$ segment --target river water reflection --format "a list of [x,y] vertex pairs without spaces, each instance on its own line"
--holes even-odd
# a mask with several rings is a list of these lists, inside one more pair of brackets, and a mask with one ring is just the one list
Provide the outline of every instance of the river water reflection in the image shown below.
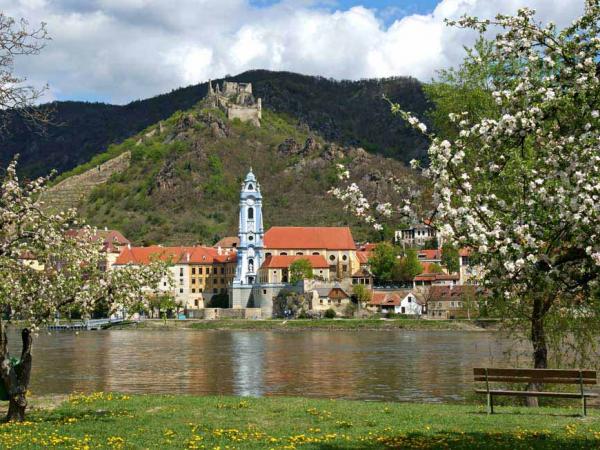
[[[69,393],[76,391],[114,391],[134,393],[228,394],[257,396],[274,395],[377,400],[444,401],[461,400],[473,390],[472,367],[483,365],[503,365],[504,353],[513,344],[491,332],[397,331],[328,332],[324,331],[271,332],[267,331],[141,331],[111,330],[93,332],[40,334],[34,344],[34,365],[31,390],[36,394]],[[16,344],[17,335],[13,332],[10,337],[12,346]]]

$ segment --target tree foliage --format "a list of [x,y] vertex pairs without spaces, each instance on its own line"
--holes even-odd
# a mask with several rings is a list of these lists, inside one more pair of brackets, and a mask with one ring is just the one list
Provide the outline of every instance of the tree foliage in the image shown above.
[[401,258],[397,259],[393,271],[393,278],[395,281],[408,282],[412,281],[415,277],[423,272],[423,267],[419,261],[416,250],[409,248]]
[[[448,109],[448,122],[438,121],[441,136],[427,135],[433,140],[429,150],[430,164],[425,173],[434,185],[434,204],[438,204],[435,219],[443,237],[458,246],[473,248],[483,268],[482,281],[493,295],[494,305],[516,321],[512,323],[517,330],[527,330],[532,343],[534,367],[546,367],[548,363],[548,344],[557,349],[569,341],[576,344],[578,356],[589,354],[600,326],[598,299],[593,293],[600,277],[600,211],[597,207],[600,196],[600,100],[597,62],[600,58],[600,7],[597,0],[587,0],[584,15],[561,31],[552,23],[545,26],[536,22],[533,11],[523,8],[514,17],[501,15],[492,20],[465,17],[450,24],[484,33],[491,25],[501,30],[495,39],[484,46],[485,51],[471,51],[458,73],[479,74],[487,107],[481,108],[461,100],[461,82],[447,79],[456,94],[434,97],[434,103],[447,106],[450,98],[455,102]],[[427,127],[412,115],[394,105],[393,110],[426,135]],[[490,97],[496,106],[489,106]]]
[[397,258],[397,250],[393,245],[388,242],[382,242],[376,246],[372,253],[372,255],[369,259],[369,266],[374,276],[378,279],[384,281],[389,281],[392,279],[393,273]]
[[357,284],[352,286],[352,294],[360,304],[366,304],[370,302],[372,298],[372,291],[366,286],[362,284]]
[[455,273],[459,272],[460,268],[460,257],[459,252],[455,246],[450,243],[445,243],[442,247],[441,264],[447,269],[448,273]]
[[[10,392],[8,419],[23,420],[27,403],[26,395],[31,367],[32,330],[59,317],[69,317],[74,313],[86,318],[100,308],[112,313],[126,310],[139,303],[147,289],[158,285],[167,272],[165,265],[159,262],[140,267],[124,267],[106,272],[103,268],[106,256],[101,242],[94,238],[96,231],[79,223],[74,210],[52,214],[43,212],[36,201],[45,188],[46,179],[41,178],[21,185],[16,174],[16,161],[8,167],[0,185],[0,310],[10,312],[10,317],[24,321],[27,325],[22,331],[23,344],[22,359],[27,362],[16,372],[10,361],[5,326],[0,319],[0,378]],[[75,227],[79,227],[77,234],[68,231]]]
[[291,263],[289,268],[290,282],[293,284],[306,279],[313,279],[313,269],[312,265],[308,259],[302,258]]

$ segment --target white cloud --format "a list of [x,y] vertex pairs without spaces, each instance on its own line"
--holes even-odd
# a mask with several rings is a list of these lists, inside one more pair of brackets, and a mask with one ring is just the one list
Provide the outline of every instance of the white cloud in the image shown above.
[[36,84],[50,83],[50,98],[89,98],[121,103],[150,96],[185,85],[257,68],[294,71],[302,73],[352,79],[398,75],[411,75],[424,80],[430,79],[436,70],[459,62],[463,55],[462,46],[473,43],[474,33],[446,27],[443,22],[445,17],[454,18],[466,13],[488,18],[499,12],[513,13],[523,5],[536,8],[542,21],[555,20],[560,26],[568,23],[583,11],[583,0],[504,0],[497,2],[486,0],[442,0],[431,14],[405,16],[386,27],[376,11],[359,6],[344,10],[329,10],[312,6],[313,1],[285,0],[273,6],[254,8],[245,0],[70,0],[0,0],[0,9],[15,17],[25,17],[32,23],[46,21],[53,39],[41,55],[18,60],[17,69]]

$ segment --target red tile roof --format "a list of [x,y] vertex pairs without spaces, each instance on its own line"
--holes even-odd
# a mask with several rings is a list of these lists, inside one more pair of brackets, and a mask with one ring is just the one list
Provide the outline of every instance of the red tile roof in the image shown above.
[[115,263],[116,265],[135,264],[148,264],[156,259],[164,261],[171,261],[172,263],[191,264],[210,264],[217,263],[236,262],[238,255],[234,252],[223,252],[219,254],[218,250],[212,247],[172,247],[151,246],[147,247],[126,247],[122,250]]
[[221,239],[214,245],[215,248],[219,247],[226,248],[237,248],[239,245],[240,241],[239,237],[233,236],[229,236]]
[[372,255],[371,252],[367,251],[357,251],[356,254],[360,264],[368,264],[369,259]]
[[273,227],[265,233],[264,241],[266,248],[277,249],[316,249],[339,250],[355,250],[356,246],[349,227]]
[[313,268],[323,269],[324,268],[329,268],[328,264],[324,257],[320,255],[278,255],[276,256],[270,256],[266,258],[261,267],[264,268],[288,268],[294,262],[298,260],[304,259],[309,261]]
[[459,299],[467,295],[472,295],[478,291],[477,286],[463,285],[461,286],[432,286],[429,290],[429,301],[446,301]]
[[424,250],[419,250],[417,253],[419,259],[434,260],[441,260],[441,250],[437,249],[422,249]]
[[378,292],[374,292],[371,300],[368,304],[375,306],[399,306],[402,300],[398,294],[394,293]]
[[455,280],[459,280],[460,278],[459,274],[448,274],[444,273],[440,274],[436,273],[422,273],[414,278],[415,281],[434,281]]
[[[91,238],[92,241],[97,241],[102,240],[104,245],[104,249],[110,252],[115,252],[119,251],[119,247],[129,244],[131,242],[123,236],[118,230],[98,230]],[[84,233],[84,230],[78,229],[71,229],[66,232],[67,236],[76,238],[83,237]]]

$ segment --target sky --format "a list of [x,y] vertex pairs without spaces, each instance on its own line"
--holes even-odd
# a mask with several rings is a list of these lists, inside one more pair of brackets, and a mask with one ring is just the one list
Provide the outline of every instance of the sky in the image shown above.
[[445,26],[443,18],[456,18],[466,14],[492,18],[498,12],[514,14],[520,6],[535,8],[541,21],[553,21],[564,27],[583,12],[584,0],[189,0],[0,0],[0,11],[15,18],[26,18],[32,26],[45,21],[52,39],[38,56],[18,58],[15,64],[16,73],[27,76],[29,83],[38,86],[49,85],[44,100],[75,100],[98,101],[120,104],[164,93],[176,88],[254,69],[285,70],[340,79],[354,79],[395,76],[412,76],[424,81],[432,80],[438,70],[457,65],[464,56],[463,46],[472,45],[476,36],[472,32]]

